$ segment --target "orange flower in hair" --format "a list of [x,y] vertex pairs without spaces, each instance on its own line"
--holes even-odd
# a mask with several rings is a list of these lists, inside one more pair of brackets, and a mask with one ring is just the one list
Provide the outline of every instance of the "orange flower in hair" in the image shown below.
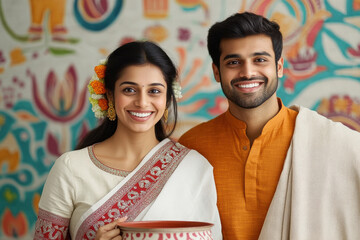
[[108,101],[105,99],[99,99],[98,102],[98,104],[102,111],[106,111],[108,108]]
[[104,77],[106,66],[107,61],[105,60],[101,60],[99,65],[94,68],[95,72],[95,73],[92,77],[88,85],[89,96],[89,100],[92,106],[92,110],[95,114],[95,117],[101,119],[106,117],[107,115],[108,105],[108,101],[106,97],[106,91],[104,81]]
[[103,83],[99,81],[95,80],[91,82],[90,83],[96,95],[97,94],[104,94],[106,93],[106,89],[105,88],[104,83]]
[[104,65],[96,65],[94,69],[99,79],[100,79],[104,78],[105,74],[106,66]]

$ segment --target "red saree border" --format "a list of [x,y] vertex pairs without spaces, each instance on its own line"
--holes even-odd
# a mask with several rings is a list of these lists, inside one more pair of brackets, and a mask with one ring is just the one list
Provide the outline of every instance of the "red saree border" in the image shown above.
[[170,177],[182,160],[190,150],[180,144],[169,141],[152,155],[149,160],[109,199],[83,221],[78,230],[76,235],[76,239],[92,239],[94,238],[99,227],[109,223],[120,217],[126,216],[128,217],[127,221],[132,221],[157,197]]
[[59,239],[57,240],[67,239],[68,229],[70,219],[68,218],[61,217],[40,208],[39,209],[38,216],[38,220],[36,221],[35,230],[34,240],[47,239]]

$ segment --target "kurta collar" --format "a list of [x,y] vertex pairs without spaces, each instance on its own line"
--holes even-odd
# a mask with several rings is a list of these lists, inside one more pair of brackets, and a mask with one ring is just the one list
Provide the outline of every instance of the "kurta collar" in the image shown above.
[[225,118],[227,122],[229,122],[230,125],[235,128],[240,129],[246,129],[246,123],[241,120],[240,120],[233,115],[231,113],[229,109],[228,107],[228,109],[225,113]]
[[267,122],[262,131],[262,134],[270,132],[276,130],[280,127],[286,118],[287,112],[286,108],[283,104],[281,99],[279,98],[277,98],[280,109],[278,113],[271,119]]

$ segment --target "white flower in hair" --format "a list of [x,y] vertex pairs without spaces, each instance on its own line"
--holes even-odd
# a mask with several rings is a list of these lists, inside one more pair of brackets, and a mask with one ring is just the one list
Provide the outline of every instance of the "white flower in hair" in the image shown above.
[[173,90],[175,98],[178,100],[178,99],[182,98],[181,89],[181,87],[178,81],[174,81],[172,85]]
[[99,64],[104,65],[108,64],[107,63],[107,59],[101,59],[99,62]]

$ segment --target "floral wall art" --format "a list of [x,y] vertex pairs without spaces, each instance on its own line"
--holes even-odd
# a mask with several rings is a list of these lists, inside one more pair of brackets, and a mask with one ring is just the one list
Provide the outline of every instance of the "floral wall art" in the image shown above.
[[360,0],[354,0],[154,0],[43,0],[0,0],[0,239],[32,239],[38,208],[38,204],[44,182],[53,163],[64,152],[73,149],[79,139],[98,124],[88,101],[87,85],[93,73],[93,67],[119,45],[130,41],[147,39],[158,43],[173,59],[178,68],[183,97],[179,103],[180,120],[174,138],[194,125],[212,118],[226,110],[227,102],[218,83],[214,80],[206,45],[207,30],[214,23],[236,12],[249,11],[261,14],[279,23],[284,37],[284,47],[285,73],[279,84],[278,95],[287,106],[295,104],[306,106],[335,121],[339,121],[355,130],[360,131]]

